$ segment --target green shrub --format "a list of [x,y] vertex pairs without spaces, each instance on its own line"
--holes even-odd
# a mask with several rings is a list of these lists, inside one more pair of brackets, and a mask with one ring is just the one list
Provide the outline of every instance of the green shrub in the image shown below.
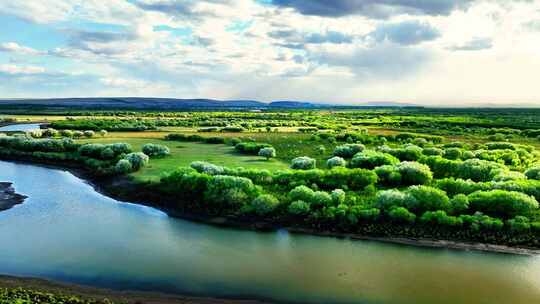
[[511,231],[519,233],[527,232],[530,230],[531,226],[530,222],[528,218],[523,216],[516,216],[515,218],[511,219],[506,222]]
[[312,158],[305,156],[301,157],[298,157],[293,159],[290,166],[291,169],[303,170],[307,170],[314,169],[316,166],[316,160]]
[[471,210],[472,209],[478,211],[497,217],[509,218],[521,215],[529,215],[533,210],[538,209],[538,203],[534,197],[518,192],[499,190],[491,190],[489,191],[478,191],[468,195]]
[[463,152],[463,150],[455,147],[456,148],[448,148],[444,150],[444,157],[447,159],[456,160],[462,158]]
[[115,166],[115,172],[118,174],[127,174],[133,171],[133,167],[130,161],[129,161],[125,159],[122,159],[118,161]]
[[327,167],[329,168],[340,167],[344,167],[346,166],[346,162],[343,158],[338,156],[335,156],[327,160]]
[[462,226],[464,221],[458,217],[447,215],[446,211],[440,210],[436,211],[427,211],[421,216],[420,220],[425,223],[434,224],[445,226],[453,227]]
[[346,145],[337,146],[334,150],[333,154],[335,155],[333,156],[337,156],[345,158],[349,158],[353,157],[356,153],[362,152],[365,148],[365,146],[361,144],[344,144]]
[[302,186],[295,187],[294,189],[289,192],[288,197],[291,201],[301,201],[308,202],[312,201],[315,192],[311,189],[307,187],[302,185]]
[[469,207],[469,201],[467,195],[463,194],[456,194],[450,201],[450,210],[451,214],[459,214],[465,212]]
[[167,146],[149,143],[148,143],[142,146],[142,152],[150,157],[162,157],[166,156],[170,154],[170,150]]
[[299,200],[300,201],[295,201],[291,203],[288,207],[288,213],[294,216],[304,216],[310,213],[310,205],[307,203],[303,201]]
[[375,173],[376,173],[381,184],[389,186],[399,186],[401,183],[401,178],[402,180],[401,174],[396,167],[396,166],[387,165],[375,168]]
[[536,167],[529,168],[529,169],[525,171],[525,175],[528,179],[535,180],[540,180],[540,166],[534,166]]
[[241,177],[218,175],[212,177],[208,182],[206,191],[204,194],[206,204],[211,204],[211,206],[220,210],[236,210],[255,199],[260,193],[259,189],[254,185],[250,179]]
[[271,195],[267,194],[262,194],[264,195],[260,195],[250,203],[253,210],[257,215],[262,216],[266,215],[274,211],[274,210],[279,204],[279,203],[278,199]]
[[352,158],[350,166],[353,168],[358,168],[373,169],[380,166],[387,165],[394,165],[400,162],[398,159],[390,154],[375,151],[371,150],[365,150],[365,151],[358,153]]
[[246,142],[242,142],[235,145],[236,152],[237,151],[241,153],[254,155],[258,155],[259,151],[264,148],[272,147],[270,144],[264,143]]
[[425,165],[415,162],[403,162],[395,166],[397,170],[401,176],[401,184],[406,185],[420,185],[430,183],[433,177],[432,173],[429,167]]
[[128,160],[131,164],[134,170],[136,171],[147,165],[149,160],[149,157],[145,154],[141,152],[136,152],[134,153],[130,153],[125,156],[124,159]]
[[389,211],[388,216],[393,220],[400,223],[406,223],[411,224],[415,222],[416,217],[417,216],[406,209],[407,208],[401,207],[396,207]]
[[88,138],[91,138],[95,136],[95,132],[90,130],[87,130],[83,132],[84,136]]
[[430,148],[424,148],[422,153],[427,156],[442,156],[444,153],[445,152],[441,149],[433,147],[428,147]]
[[409,194],[395,189],[390,189],[392,190],[387,190],[381,191],[377,193],[376,198],[375,206],[379,209],[386,210],[390,210],[396,207],[406,206],[408,200],[412,199]]
[[200,173],[202,173],[210,175],[220,175],[224,174],[225,170],[224,167],[215,165],[207,162],[201,161],[195,161],[190,164],[190,167],[196,170]]
[[266,158],[266,160],[269,160],[271,158],[277,157],[276,156],[276,150],[272,147],[267,147],[259,150],[258,155],[262,157]]
[[448,197],[445,192],[439,189],[426,186],[410,186],[406,192],[412,199],[405,200],[405,204],[408,209],[417,213],[420,214],[426,211],[434,211],[438,210],[449,211],[451,206],[450,201]]

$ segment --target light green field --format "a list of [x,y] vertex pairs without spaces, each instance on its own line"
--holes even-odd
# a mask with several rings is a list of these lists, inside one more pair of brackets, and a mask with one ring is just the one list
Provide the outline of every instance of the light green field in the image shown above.
[[[110,143],[125,142],[131,144],[135,151],[140,151],[142,146],[147,143],[151,143],[165,145],[169,147],[171,151],[171,155],[163,158],[152,158],[148,166],[132,175],[138,179],[145,180],[156,180],[165,173],[170,172],[179,167],[188,166],[194,161],[207,161],[215,164],[234,168],[238,167],[273,170],[287,169],[288,165],[282,161],[276,160],[271,160],[267,161],[263,158],[256,156],[243,155],[235,152],[233,147],[222,144],[210,144],[186,142],[167,141],[162,139],[152,138],[152,132],[148,138],[124,137],[109,137],[84,140],[84,142],[101,143]],[[147,133],[139,133],[142,137]]]

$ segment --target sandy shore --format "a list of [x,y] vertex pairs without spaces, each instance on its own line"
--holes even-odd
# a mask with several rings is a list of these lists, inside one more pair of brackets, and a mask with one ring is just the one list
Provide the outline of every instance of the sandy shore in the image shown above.
[[0,275],[0,288],[15,288],[20,287],[37,291],[67,295],[71,295],[86,299],[102,300],[107,299],[116,303],[137,304],[260,304],[271,303],[255,300],[229,299],[222,299],[207,297],[184,296],[152,292],[124,291],[119,291],[72,284],[62,283],[42,279],[32,278],[28,278]]
[[12,186],[12,183],[6,182],[0,182],[0,211],[6,210],[11,208],[16,205],[19,204],[23,203],[24,201],[27,197],[23,195],[17,194]]

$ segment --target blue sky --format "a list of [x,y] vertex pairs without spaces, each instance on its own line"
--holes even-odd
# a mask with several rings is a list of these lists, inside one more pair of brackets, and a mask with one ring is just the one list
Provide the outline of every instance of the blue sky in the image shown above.
[[93,96],[139,96],[193,98],[280,100],[310,100],[351,104],[369,101],[398,101],[437,105],[513,104],[540,105],[537,81],[540,68],[540,1],[516,0],[440,0],[436,1],[374,0],[137,0],[29,0],[0,2],[0,98],[86,97]]

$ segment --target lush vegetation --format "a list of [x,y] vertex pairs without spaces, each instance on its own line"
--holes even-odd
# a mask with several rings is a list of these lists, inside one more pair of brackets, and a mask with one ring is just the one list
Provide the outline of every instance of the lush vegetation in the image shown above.
[[[100,112],[93,118],[75,118],[77,113],[66,119],[55,120],[50,129],[19,137],[7,136],[0,140],[1,156],[11,153],[19,155],[31,153],[33,158],[55,155],[78,157],[95,165],[101,173],[109,171],[118,174],[131,174],[139,187],[161,198],[159,204],[169,209],[202,215],[218,215],[245,222],[265,222],[281,226],[295,226],[321,231],[349,232],[369,235],[435,238],[540,247],[540,161],[539,142],[540,119],[526,111],[466,110],[406,109],[367,109],[338,111],[226,112]],[[143,152],[113,146],[112,140],[124,142]]]
[[102,300],[95,300],[85,299],[75,296],[36,291],[22,288],[0,288],[0,304],[71,304],[110,304],[114,303],[106,299]]

